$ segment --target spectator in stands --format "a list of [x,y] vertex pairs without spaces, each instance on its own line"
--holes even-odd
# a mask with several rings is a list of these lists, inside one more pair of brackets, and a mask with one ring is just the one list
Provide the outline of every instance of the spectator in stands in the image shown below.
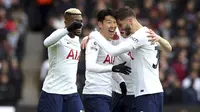
[[181,92],[181,84],[177,77],[177,75],[175,71],[171,70],[169,70],[166,76],[166,78],[164,82],[163,83],[163,87],[165,92],[164,93],[164,97],[165,101],[164,99],[165,104],[171,104],[180,103],[181,101],[181,94],[180,96]]
[[199,101],[200,103],[200,78],[198,77],[199,73],[199,72],[193,69],[193,70],[190,71],[188,77],[187,77],[184,79],[182,85],[183,91],[182,95],[183,94],[184,103],[187,104],[191,105],[194,104],[198,104]]

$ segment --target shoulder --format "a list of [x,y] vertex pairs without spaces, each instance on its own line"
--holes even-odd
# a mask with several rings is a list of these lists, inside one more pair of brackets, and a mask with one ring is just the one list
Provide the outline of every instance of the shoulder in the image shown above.
[[86,47],[86,52],[93,52],[93,51],[97,52],[99,49],[99,47],[97,43],[94,39],[89,39],[89,40]]
[[97,41],[96,43],[95,39],[89,39],[88,44],[88,45],[93,46],[98,46]]
[[69,32],[64,28],[59,29],[54,30],[53,34],[54,33],[58,33],[63,32]]
[[95,40],[96,39],[89,39],[89,41],[88,41],[86,49],[94,49],[92,48],[96,49],[99,49],[99,45],[98,44]]

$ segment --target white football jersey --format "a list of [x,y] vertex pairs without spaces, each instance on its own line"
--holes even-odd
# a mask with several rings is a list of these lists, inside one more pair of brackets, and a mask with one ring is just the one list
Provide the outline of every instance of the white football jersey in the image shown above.
[[[113,72],[112,89],[115,92],[121,94],[121,90],[120,85],[121,82],[125,82],[127,89],[127,95],[134,95],[135,83],[136,82],[134,78],[131,77],[133,77],[132,75],[134,74],[125,75],[121,73],[117,73]],[[129,50],[129,52],[125,53],[129,59],[129,61],[128,61],[125,59],[122,58],[124,57],[118,56],[115,58],[114,66],[115,65],[122,63],[126,61],[126,66],[132,67],[131,66],[131,61],[134,60],[133,56],[133,52],[132,54]],[[121,37],[119,32],[117,32],[118,37],[112,40],[114,42],[111,42],[115,45],[117,45],[121,42],[125,41],[125,40],[129,38],[123,38]],[[120,78],[116,79],[115,77],[116,75],[120,75],[121,76],[123,80],[117,80]]]
[[98,94],[110,96],[112,95],[112,85],[111,81],[112,77],[112,69],[115,58],[116,57],[111,56],[102,49],[99,46],[94,40],[95,39],[90,39],[87,44],[86,49],[85,58],[86,56],[86,75],[85,73],[86,78],[85,85],[83,89],[83,94]]
[[[76,81],[77,71],[78,59],[79,61],[80,46],[79,37],[77,36],[73,37],[75,38],[70,38],[67,34],[67,32],[65,30],[67,29],[59,29],[55,31],[43,42],[46,44],[48,44],[48,42],[52,42],[53,39],[58,38],[58,40],[56,43],[52,43],[52,45],[48,46],[48,51],[49,63],[50,67],[49,68],[48,75],[46,76],[42,90],[43,90],[48,93],[63,94],[69,94],[76,93],[77,91]],[[66,33],[64,33],[62,32],[66,32]],[[64,34],[62,35],[61,35],[62,33]]]
[[105,51],[114,56],[130,51],[133,51],[134,53],[134,61],[131,62],[132,73],[133,78],[137,79],[136,80],[135,85],[136,83],[135,93],[135,97],[147,94],[151,94],[163,92],[163,89],[161,83],[159,79],[159,72],[158,67],[159,69],[158,62],[158,52],[159,46],[156,44],[152,45],[151,42],[148,41],[147,33],[148,29],[147,27],[143,27],[141,28],[133,34],[125,41],[116,46],[114,46],[105,41],[105,39],[103,38],[96,32],[95,31],[90,34],[90,37],[95,39],[95,40]]

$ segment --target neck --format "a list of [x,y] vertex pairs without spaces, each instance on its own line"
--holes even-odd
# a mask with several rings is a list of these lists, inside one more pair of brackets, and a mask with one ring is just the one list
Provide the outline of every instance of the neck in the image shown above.
[[75,36],[72,32],[68,32],[70,33],[68,34],[70,38],[74,38]]
[[133,24],[132,32],[134,33],[138,30],[143,27],[140,23],[136,21],[135,24]]
[[100,31],[100,33],[105,39],[110,41],[112,39],[109,37],[105,36],[104,32],[103,34],[102,31]]

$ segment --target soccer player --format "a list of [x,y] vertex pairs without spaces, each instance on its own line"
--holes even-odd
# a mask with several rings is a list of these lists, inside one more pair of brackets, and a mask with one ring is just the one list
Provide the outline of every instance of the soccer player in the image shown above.
[[[90,33],[89,37],[95,40],[101,48],[102,48],[107,52],[113,56],[114,56],[130,51],[134,52],[134,59],[131,63],[131,67],[133,76],[133,79],[137,79],[135,80],[136,86],[135,90],[136,104],[136,112],[162,112],[163,106],[163,89],[161,83],[159,79],[159,61],[158,61],[160,48],[166,51],[171,51],[171,46],[168,41],[167,41],[148,29],[147,27],[143,26],[138,22],[134,13],[132,9],[127,7],[123,8],[121,8],[116,11],[117,24],[122,35],[130,38],[123,42],[116,46],[114,46],[110,44],[96,31]],[[155,39],[154,40],[156,41],[150,42],[147,37],[150,35],[148,33],[152,34]]]
[[[110,112],[111,99],[112,91],[112,86],[111,82],[112,76],[112,72],[120,72],[125,74],[129,74],[130,72],[130,68],[126,66],[125,67],[125,63],[118,64],[113,66],[114,61],[115,57],[111,56],[106,52],[96,43],[94,39],[90,39],[87,44],[86,49],[86,78],[85,85],[83,91],[83,102],[86,112]],[[111,43],[111,38],[114,36],[115,32],[117,26],[116,21],[114,14],[114,11],[110,9],[106,9],[102,10],[97,14],[98,24],[100,35],[103,35],[107,42]],[[113,77],[117,77],[117,75]]]
[[[126,75],[124,75],[120,73],[113,73],[113,76],[117,76],[116,75],[116,74],[120,75],[122,77],[121,80],[119,80],[114,77],[113,77],[112,84],[112,104],[111,108],[112,112],[134,112],[136,111],[135,98],[134,94],[135,82],[132,75],[134,74]],[[114,65],[121,63],[124,61],[128,62],[125,65],[131,67],[131,60],[134,60],[132,53],[130,51],[126,53],[127,57],[121,56],[116,57],[115,60]],[[112,40],[115,45],[117,45],[121,42],[124,41],[129,38],[122,38],[119,31],[117,30],[116,29],[116,34],[113,38],[113,40]]]
[[44,44],[48,49],[49,62],[50,66],[48,73],[48,74],[45,79],[39,100],[38,107],[38,112],[80,112],[84,110],[81,100],[78,93],[77,94],[76,77],[77,69],[80,50],[80,48],[79,37],[82,31],[82,27],[83,19],[80,10],[79,10],[75,8],[71,8],[67,10],[66,10],[64,14],[65,22],[65,28],[56,30],[48,37],[44,40]]

